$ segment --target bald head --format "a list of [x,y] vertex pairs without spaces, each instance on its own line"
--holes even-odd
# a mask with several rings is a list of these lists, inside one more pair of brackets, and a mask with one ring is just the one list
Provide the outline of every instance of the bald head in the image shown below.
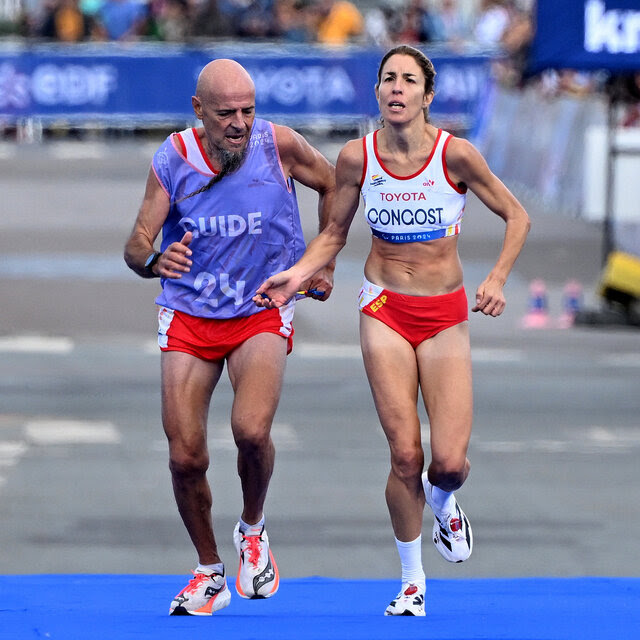
[[192,103],[196,117],[202,121],[203,128],[198,134],[206,139],[209,156],[216,165],[221,167],[224,173],[229,173],[242,162],[250,137],[255,115],[255,86],[248,72],[238,63],[229,59],[217,59],[207,64],[200,72],[196,87],[196,95],[192,97]]
[[249,74],[243,66],[231,59],[218,59],[212,61],[205,66],[199,74],[196,87],[196,95],[201,99],[210,99],[218,96],[222,93],[249,94],[255,95],[255,86]]

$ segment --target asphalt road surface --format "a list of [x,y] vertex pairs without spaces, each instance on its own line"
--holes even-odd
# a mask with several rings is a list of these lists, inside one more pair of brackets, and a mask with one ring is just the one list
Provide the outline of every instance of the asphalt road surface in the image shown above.
[[[155,140],[137,143],[52,143],[36,147],[0,146],[0,544],[0,573],[188,573],[197,561],[174,505],[159,412],[159,357],[155,341],[155,281],[143,281],[127,270],[121,252],[139,205]],[[638,458],[640,451],[640,334],[618,327],[558,329],[563,285],[571,278],[583,284],[585,305],[598,305],[596,290],[601,264],[601,229],[535,209],[530,240],[507,286],[508,309],[500,319],[471,317],[475,391],[475,419],[470,451],[472,474],[458,496],[475,530],[473,558],[462,565],[447,565],[429,543],[431,520],[425,516],[423,555],[428,577],[640,575],[640,516]],[[398,577],[399,566],[383,495],[388,468],[387,448],[371,400],[358,348],[356,299],[369,240],[363,220],[357,220],[337,268],[335,293],[324,305],[307,299],[296,310],[296,346],[288,361],[285,389],[273,428],[278,457],[266,509],[270,539],[283,576]],[[240,493],[228,420],[232,391],[224,378],[211,403],[210,428],[215,525],[222,554],[233,575],[236,560],[230,537],[240,511]],[[469,298],[497,255],[503,231],[502,222],[470,198],[460,246]],[[522,329],[531,280],[541,277],[549,290],[550,320],[547,329]],[[306,235],[312,237],[316,224],[313,197],[300,191]],[[334,160],[337,143],[321,147]]]

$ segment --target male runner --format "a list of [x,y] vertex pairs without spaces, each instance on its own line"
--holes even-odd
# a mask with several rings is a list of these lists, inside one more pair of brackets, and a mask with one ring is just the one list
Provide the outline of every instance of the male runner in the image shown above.
[[[171,602],[170,615],[208,615],[230,604],[224,565],[218,553],[211,516],[212,498],[206,474],[209,464],[207,444],[207,417],[211,398],[226,361],[234,395],[230,424],[238,450],[238,469],[243,495],[243,509],[232,538],[241,559],[235,589],[244,598],[268,598],[277,592],[279,577],[265,528],[263,508],[274,463],[274,446],[269,433],[281,392],[286,355],[292,348],[294,302],[280,309],[258,309],[251,299],[263,279],[293,265],[305,252],[293,180],[314,189],[319,194],[319,217],[322,230],[335,187],[334,167],[295,131],[255,117],[255,87],[247,71],[235,61],[220,58],[206,65],[199,76],[192,106],[202,126],[170,135],[156,152],[149,174],[144,199],[125,249],[125,261],[140,277],[161,277],[162,291],[156,301],[159,306],[159,345],[161,349],[162,418],[169,445],[170,467],[177,506],[200,560],[192,580]],[[327,299],[332,289],[332,267],[315,274],[305,285],[315,299]],[[161,251],[153,247],[162,230]]]

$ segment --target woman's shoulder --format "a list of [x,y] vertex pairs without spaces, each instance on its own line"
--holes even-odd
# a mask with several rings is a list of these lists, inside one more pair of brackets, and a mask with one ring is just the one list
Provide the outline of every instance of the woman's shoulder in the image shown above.
[[340,152],[338,157],[338,161],[347,166],[358,165],[361,167],[364,161],[364,138],[359,138],[357,139],[352,139],[345,143]]
[[446,157],[447,163],[468,163],[480,155],[479,151],[476,148],[469,140],[452,135],[450,135],[446,145]]

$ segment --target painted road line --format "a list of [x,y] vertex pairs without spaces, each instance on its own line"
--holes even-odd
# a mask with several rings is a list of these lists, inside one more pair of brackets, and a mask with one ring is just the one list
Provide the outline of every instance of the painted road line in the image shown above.
[[99,444],[120,444],[121,436],[118,430],[111,422],[103,421],[82,421],[70,419],[36,419],[26,423],[24,427],[25,436],[28,442],[35,445]]
[[570,437],[562,439],[504,440],[484,441],[476,438],[472,439],[472,448],[482,452],[506,454],[532,453],[558,454],[562,453],[585,454],[600,454],[605,453],[637,455],[640,444],[640,434],[637,429],[628,427],[614,428],[599,426],[591,426],[577,432]]
[[33,254],[5,255],[0,258],[0,269],[4,278],[15,279],[35,279],[58,280],[73,278],[74,280],[91,281],[133,281],[136,276],[126,267],[121,254],[115,253],[100,255],[97,260],[97,254],[89,253],[31,253]]
[[[342,345],[318,343],[303,343],[297,345],[295,351],[299,357],[313,359],[358,359],[362,357],[360,346],[355,344]],[[480,348],[476,349],[472,349],[472,359],[474,362],[493,363],[501,363],[520,362],[525,359],[525,355],[523,351],[518,349],[493,349]]]
[[53,158],[61,160],[101,160],[108,156],[108,145],[100,143],[74,142],[60,142],[49,146],[49,152]]
[[16,153],[15,145],[8,144],[2,143],[0,146],[0,159],[10,159],[15,157]]
[[[271,430],[271,434],[278,451],[296,451],[301,449],[301,446],[298,435],[292,425],[284,423],[274,423]],[[212,449],[227,451],[235,451],[237,447],[233,438],[229,424],[224,424],[218,423],[209,426],[209,434],[216,434],[209,439]]]
[[473,362],[478,363],[513,363],[525,361],[525,354],[522,350],[514,349],[490,348],[472,348],[471,353]]
[[159,355],[161,352],[159,346],[157,337],[152,339],[144,340],[142,347],[145,354],[150,355]]
[[[28,449],[28,445],[23,441],[4,441],[0,440],[0,471],[6,468],[15,466]],[[0,491],[6,483],[6,477],[0,472]]]
[[23,441],[0,441],[0,467],[13,466],[17,463],[20,458],[25,454],[28,449],[28,445]]
[[296,346],[295,352],[299,357],[313,359],[357,359],[361,358],[361,351],[359,345],[350,344],[346,345],[336,344],[314,343],[303,343]]
[[70,338],[64,337],[50,337],[35,335],[15,335],[0,338],[0,352],[11,353],[36,353],[69,354],[74,348],[74,343]]
[[611,354],[604,356],[600,359],[600,364],[608,367],[633,368],[640,368],[640,353],[629,352],[631,353],[625,353]]

